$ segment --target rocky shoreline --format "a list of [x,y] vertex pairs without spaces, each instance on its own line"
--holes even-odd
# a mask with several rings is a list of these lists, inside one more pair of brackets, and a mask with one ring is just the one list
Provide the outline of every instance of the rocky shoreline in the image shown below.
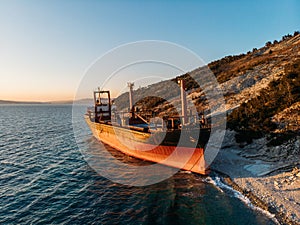
[[[211,167],[212,170],[222,175],[223,182],[229,185],[250,199],[252,204],[273,214],[280,224],[300,224],[300,205],[299,201],[300,197],[300,155],[298,154],[300,142],[298,138],[276,147],[266,147],[264,140],[256,140],[252,143],[242,148],[235,141],[233,131],[227,131],[223,147],[219,152]],[[296,153],[293,157],[284,156],[285,152]],[[275,154],[271,153],[276,148]],[[281,154],[277,153],[281,150]]]
[[[300,220],[299,219],[295,214],[287,212],[288,211],[283,211],[284,206],[282,205],[278,207],[278,206],[274,205],[274,200],[270,201],[266,200],[265,198],[267,194],[263,194],[259,193],[257,195],[257,189],[255,188],[251,188],[251,190],[244,185],[239,182],[237,183],[229,176],[219,171],[215,171],[223,177],[222,180],[224,183],[232,187],[232,188],[248,198],[254,206],[258,207],[263,210],[268,212],[273,215],[280,224],[296,225],[300,224]],[[293,202],[297,205],[299,203]],[[248,179],[247,182],[249,182]]]

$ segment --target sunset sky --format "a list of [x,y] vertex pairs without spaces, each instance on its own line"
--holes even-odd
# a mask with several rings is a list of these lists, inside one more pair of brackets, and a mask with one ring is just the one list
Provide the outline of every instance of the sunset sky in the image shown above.
[[[255,47],[261,47],[268,41],[278,40],[285,34],[292,33],[300,28],[300,1],[230,1],[171,1],[91,1],[68,0],[50,1],[29,1],[1,0],[0,5],[0,27],[1,31],[0,40],[0,100],[20,100],[33,101],[68,100],[73,98],[80,82],[88,67],[98,58],[113,48],[126,43],[144,40],[160,40],[172,42],[183,46],[191,50],[201,57],[207,63],[227,55],[244,53]],[[99,76],[99,84],[108,77],[104,74]]]

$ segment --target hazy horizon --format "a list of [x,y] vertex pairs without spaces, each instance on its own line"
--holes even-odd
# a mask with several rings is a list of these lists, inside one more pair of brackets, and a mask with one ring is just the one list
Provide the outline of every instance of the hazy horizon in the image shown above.
[[[300,6],[300,1],[258,1],[242,2],[233,0],[229,1],[154,1],[141,3],[137,1],[37,1],[0,1],[0,24],[3,32],[0,38],[1,49],[0,56],[1,61],[0,72],[1,79],[0,88],[0,100],[13,101],[35,101],[39,102],[60,101],[73,101],[77,89],[83,76],[94,61],[115,47],[131,42],[146,40],[161,40],[175,43],[189,49],[198,55],[207,63],[221,58],[227,55],[236,55],[263,46],[267,41],[280,40],[283,35],[290,34],[299,29],[300,20],[298,13]],[[99,74],[99,83],[95,84],[95,89],[102,84],[109,75],[105,74]],[[114,84],[110,86],[113,93],[117,93],[120,84]],[[86,90],[86,94],[81,98],[92,98],[92,90]],[[134,80],[139,75],[132,75],[128,80]]]

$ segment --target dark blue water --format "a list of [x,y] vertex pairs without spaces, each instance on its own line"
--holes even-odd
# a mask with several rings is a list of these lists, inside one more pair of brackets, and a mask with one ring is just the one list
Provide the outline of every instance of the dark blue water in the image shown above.
[[[272,220],[258,211],[251,208],[234,196],[232,192],[220,189],[206,181],[204,177],[195,174],[180,172],[160,183],[144,187],[133,187],[116,184],[101,176],[88,166],[76,144],[73,133],[72,124],[72,106],[68,105],[6,105],[0,107],[0,224],[219,224],[274,224]],[[97,142],[88,132],[82,134],[83,142],[97,146]],[[126,161],[128,157],[115,151],[115,156]],[[143,162],[135,159],[129,159],[128,163],[143,164]]]

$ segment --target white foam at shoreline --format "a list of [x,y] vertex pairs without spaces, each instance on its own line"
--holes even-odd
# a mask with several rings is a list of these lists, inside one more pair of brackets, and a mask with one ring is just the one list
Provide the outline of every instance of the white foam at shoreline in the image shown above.
[[264,210],[252,204],[249,198],[245,196],[241,193],[234,189],[230,186],[222,182],[220,178],[221,177],[213,177],[215,178],[209,177],[205,178],[204,181],[208,183],[213,184],[219,191],[224,192],[223,189],[229,190],[232,194],[233,192],[233,196],[237,198],[243,202],[249,207],[252,209],[260,212],[267,216],[269,218],[273,220],[276,224],[280,224],[278,220],[275,217],[275,215],[266,210]]

